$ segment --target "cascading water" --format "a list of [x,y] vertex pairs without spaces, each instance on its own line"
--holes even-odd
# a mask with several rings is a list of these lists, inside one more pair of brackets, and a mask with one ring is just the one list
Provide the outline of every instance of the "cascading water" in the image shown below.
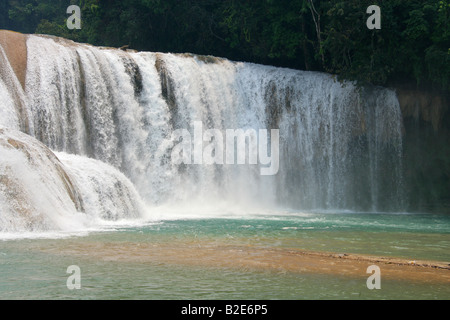
[[[288,207],[307,210],[331,210],[394,211],[403,209],[401,154],[402,150],[402,120],[395,92],[382,88],[360,88],[349,82],[339,83],[333,76],[321,73],[299,71],[245,63],[236,63],[224,59],[183,54],[141,53],[94,47],[52,37],[31,35],[27,39],[28,57],[25,90],[18,83],[10,85],[11,68],[4,54],[0,56],[2,75],[0,82],[0,124],[24,131],[42,142],[54,151],[75,154],[96,159],[120,170],[129,178],[148,205],[206,205],[221,203],[261,206]],[[195,123],[202,123],[203,130],[215,129],[225,134],[227,129],[279,129],[279,169],[276,175],[261,176],[261,164],[243,165],[233,164],[175,164],[171,158],[175,145],[181,142],[172,136],[176,130],[185,130],[195,136]],[[76,159],[60,153],[62,161],[75,165]],[[202,148],[215,141],[205,139]],[[81,177],[84,171],[79,168],[77,174]]]
[[[0,170],[0,232],[43,231],[57,229],[66,230],[70,228],[76,228],[82,225],[81,213],[83,209],[83,202],[70,176],[54,154],[42,144],[33,138],[20,132],[0,127],[0,153],[1,157]],[[79,225],[74,225],[75,220],[81,222]]]
[[57,158],[62,161],[73,179],[74,180],[83,203],[83,208],[86,214],[93,220],[97,219],[107,221],[116,221],[122,219],[129,219],[141,217],[144,210],[144,205],[138,193],[131,182],[119,171],[100,161],[91,159],[84,157],[62,153],[56,153]]
[[0,153],[1,157],[0,168],[0,232],[48,231],[54,230],[73,231],[79,231],[109,222],[115,222],[120,220],[141,217],[144,213],[143,203],[133,184],[118,170],[100,161],[79,156],[62,153],[55,154],[44,145],[32,137],[21,132],[0,127]]

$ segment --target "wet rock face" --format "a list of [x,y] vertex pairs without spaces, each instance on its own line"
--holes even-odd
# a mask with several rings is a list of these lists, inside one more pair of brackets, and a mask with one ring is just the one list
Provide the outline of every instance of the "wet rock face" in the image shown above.
[[430,212],[450,212],[450,200],[448,193],[450,186],[450,155],[448,142],[450,138],[450,97],[448,92],[442,92],[430,87],[418,89],[414,85],[403,83],[397,83],[395,87],[402,114],[404,126],[403,145],[403,158],[404,188],[406,193],[410,194],[409,211]]
[[441,94],[429,91],[406,89],[397,89],[397,93],[403,117],[406,118],[410,117],[416,120],[424,121],[431,124],[434,130],[438,132],[442,125],[445,114],[449,112],[449,102],[448,98]]
[[141,72],[140,71],[139,66],[131,59],[127,57],[123,57],[122,60],[124,64],[127,74],[130,76],[134,90],[134,93],[137,100],[141,95],[143,89],[143,85],[142,81],[143,81]]
[[155,61],[155,67],[158,73],[160,78],[161,88],[161,94],[165,101],[172,114],[171,119],[171,123],[174,128],[176,125],[177,119],[177,103],[175,93],[175,87],[174,82],[171,77],[170,73],[166,66],[162,56],[157,53]]
[[25,81],[27,66],[27,48],[26,41],[27,37],[26,35],[10,31],[0,30],[0,44],[2,48],[3,48],[14,71],[23,88],[25,87]]
[[[27,69],[27,46],[26,44],[27,36],[19,33],[4,30],[0,30],[0,83],[0,87],[3,87],[0,100],[3,108],[9,109],[9,116],[0,112],[0,116],[4,119],[0,119],[0,123],[10,126],[13,125],[12,118],[15,118],[14,123],[19,127],[21,131],[30,133],[30,126],[26,106],[24,95],[25,84]],[[4,97],[5,94],[15,103],[13,108]],[[9,92],[7,94],[3,91],[7,88]]]

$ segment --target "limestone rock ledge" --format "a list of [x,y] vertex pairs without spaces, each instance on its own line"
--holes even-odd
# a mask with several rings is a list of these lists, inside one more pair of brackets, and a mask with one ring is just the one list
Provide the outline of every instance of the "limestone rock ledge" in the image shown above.
[[25,84],[27,65],[27,44],[26,46],[27,35],[11,31],[4,30],[0,30],[0,45],[3,49],[17,77],[23,88],[25,88]]

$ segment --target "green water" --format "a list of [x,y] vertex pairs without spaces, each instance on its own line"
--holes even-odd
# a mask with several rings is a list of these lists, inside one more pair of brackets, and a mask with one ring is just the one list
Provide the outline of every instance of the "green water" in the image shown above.
[[[0,299],[180,299],[184,300],[201,299],[209,300],[224,299],[238,300],[255,299],[436,299],[450,299],[450,286],[448,282],[431,284],[418,281],[383,280],[381,290],[369,290],[366,285],[368,274],[352,277],[336,275],[308,274],[280,271],[265,271],[242,268],[187,265],[152,260],[138,261],[110,260],[98,259],[90,252],[76,251],[77,246],[82,249],[84,244],[125,243],[138,246],[143,243],[159,245],[195,241],[233,246],[252,246],[262,248],[292,248],[308,250],[388,256],[422,260],[450,261],[450,216],[425,214],[323,214],[316,213],[290,216],[272,216],[248,218],[198,219],[164,221],[137,226],[131,226],[57,238],[38,238],[12,239],[0,241]],[[69,265],[78,265],[81,270],[81,290],[68,290],[66,283],[69,275],[66,271]],[[71,247],[76,248],[71,251],[63,251]]]

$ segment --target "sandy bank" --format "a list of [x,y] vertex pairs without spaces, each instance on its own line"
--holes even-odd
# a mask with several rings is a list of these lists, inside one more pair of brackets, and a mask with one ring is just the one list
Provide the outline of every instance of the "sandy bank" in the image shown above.
[[244,245],[240,246],[205,242],[196,240],[188,243],[178,241],[162,243],[106,242],[72,242],[60,247],[48,248],[41,248],[41,250],[50,253],[68,255],[84,259],[117,262],[135,263],[164,264],[222,268],[232,268],[242,270],[255,271],[288,272],[310,274],[324,274],[365,279],[370,275],[366,273],[368,266],[373,265],[380,267],[383,280],[400,280],[433,283],[450,283],[450,267],[448,262],[424,261],[413,261],[402,259],[350,254],[340,254],[280,248],[267,248]]

